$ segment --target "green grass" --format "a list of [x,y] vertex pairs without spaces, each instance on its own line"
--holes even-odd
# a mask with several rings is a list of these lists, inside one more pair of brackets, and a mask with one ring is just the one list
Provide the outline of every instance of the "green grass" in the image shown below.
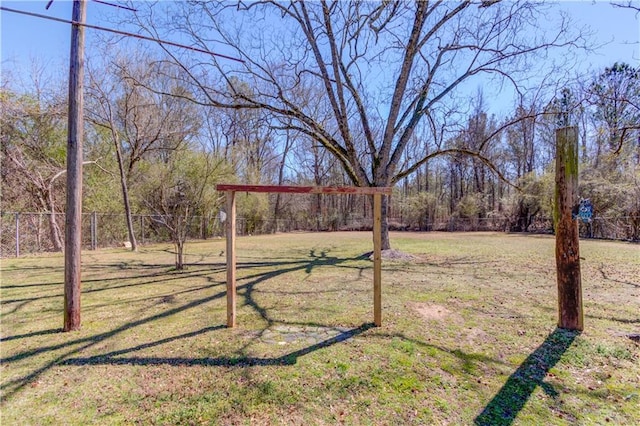
[[640,332],[640,247],[623,242],[581,241],[585,328],[581,335],[557,329],[554,241],[551,237],[482,233],[460,234],[392,234],[393,247],[416,256],[414,262],[383,261],[383,327],[372,327],[372,263],[360,256],[371,249],[370,233],[324,233],[245,237],[238,239],[238,328],[226,329],[224,240],[187,243],[187,271],[174,271],[171,246],[145,246],[137,254],[122,250],[83,252],[82,330],[62,334],[63,256],[56,254],[2,261],[1,411],[3,424],[373,424],[585,424],[640,424],[640,347],[626,335]]

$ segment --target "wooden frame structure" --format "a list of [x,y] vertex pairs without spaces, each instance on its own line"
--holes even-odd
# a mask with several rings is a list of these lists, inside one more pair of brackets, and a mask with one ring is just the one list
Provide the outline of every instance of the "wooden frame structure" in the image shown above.
[[236,235],[236,205],[235,192],[281,193],[310,194],[356,194],[373,196],[373,238],[374,248],[373,252],[374,260],[373,283],[374,323],[378,328],[382,323],[381,292],[381,225],[382,195],[391,195],[392,188],[388,187],[328,187],[306,186],[281,186],[218,184],[215,189],[226,193],[227,214],[226,233],[226,263],[227,281],[226,285],[227,303],[227,327],[236,327],[236,251],[235,247]]

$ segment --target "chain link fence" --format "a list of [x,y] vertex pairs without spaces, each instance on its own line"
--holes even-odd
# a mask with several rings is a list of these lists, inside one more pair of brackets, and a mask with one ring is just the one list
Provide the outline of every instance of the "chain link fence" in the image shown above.
[[[61,244],[64,244],[65,217],[63,213],[31,213],[1,212],[0,217],[0,257],[5,258],[43,252],[56,251],[56,233]],[[260,220],[237,217],[237,235],[263,234],[275,232],[372,230],[372,218],[354,214],[343,214],[312,217],[296,217],[273,220]],[[82,223],[82,249],[93,250],[103,248],[124,246],[128,239],[125,214],[84,213]],[[452,218],[448,220],[429,222],[419,230],[397,218],[389,218],[389,229],[394,230],[405,230],[460,232],[486,231],[509,232],[513,223],[508,218]],[[592,238],[633,241],[640,241],[640,218],[630,217],[613,218],[595,218],[589,223],[580,222],[579,226],[581,238]],[[172,243],[171,233],[159,222],[160,217],[152,215],[132,215],[137,244]],[[188,217],[187,240],[201,240],[224,236],[224,225],[216,215]],[[553,233],[553,221],[549,218],[533,218],[527,228],[530,233]]]
[[[390,229],[401,230],[430,231],[459,232],[487,231],[502,232],[510,232],[513,228],[513,220],[506,218],[451,218],[447,220],[428,222],[419,229],[405,224],[399,219],[389,219]],[[587,238],[632,241],[640,241],[640,217],[625,216],[616,218],[597,217],[588,222],[579,221],[579,232],[581,238]],[[554,234],[553,219],[545,217],[533,217],[523,232],[539,234]]]
[[[0,257],[17,257],[21,255],[41,252],[56,251],[56,233],[60,242],[64,242],[65,222],[65,215],[61,213],[41,213],[27,213],[3,212],[0,216]],[[128,234],[125,214],[84,213],[82,217],[82,248],[92,250],[100,248],[124,246],[128,239]],[[159,216],[149,215],[132,215],[134,233],[139,244],[144,244],[172,242],[171,234],[164,226],[159,223]],[[202,216],[188,217],[187,239],[204,239],[223,235],[223,225],[217,220]]]

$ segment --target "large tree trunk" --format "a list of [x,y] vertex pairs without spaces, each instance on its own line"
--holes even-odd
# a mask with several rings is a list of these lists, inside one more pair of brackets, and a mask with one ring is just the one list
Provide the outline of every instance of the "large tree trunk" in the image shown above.
[[61,235],[61,231],[55,217],[55,202],[51,186],[47,194],[48,209],[50,212],[48,220],[51,239],[52,244],[55,251],[61,252],[63,248],[63,244]]
[[[387,250],[391,248],[389,235],[388,212],[389,200],[390,196],[382,195],[381,198],[381,250]],[[372,209],[374,209],[374,199],[373,194],[370,198]],[[375,211],[372,211],[372,218],[376,217],[375,216]],[[379,185],[381,188],[387,185]]]
[[180,239],[178,239],[175,243],[176,254],[175,257],[175,264],[176,270],[183,270],[184,268],[184,241]]
[[49,224],[51,240],[55,251],[61,252],[63,246],[60,229],[55,218],[55,213],[51,212],[49,215]]
[[125,172],[121,152],[120,145],[116,137],[113,138],[116,151],[117,160],[119,169],[121,186],[125,211],[128,232],[129,240],[131,244],[131,250],[135,252],[137,249],[137,242],[135,236],[128,192],[126,173]]
[[[292,138],[290,138],[289,131],[286,132],[285,145],[283,151],[282,157],[281,161],[279,165],[278,176],[278,185],[283,185],[284,181],[284,174],[286,163],[286,159],[289,151],[292,145]],[[273,230],[275,234],[278,230],[278,220],[280,215],[281,203],[281,194],[277,193],[274,207]]]
[[383,194],[381,201],[381,250],[387,250],[391,248],[389,236],[388,214],[389,196]]

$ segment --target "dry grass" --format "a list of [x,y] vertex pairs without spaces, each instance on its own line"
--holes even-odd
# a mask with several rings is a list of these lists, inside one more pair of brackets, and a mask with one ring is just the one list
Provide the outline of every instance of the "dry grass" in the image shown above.
[[224,240],[188,243],[188,268],[184,273],[172,270],[173,255],[167,246],[144,247],[139,253],[116,250],[83,253],[83,329],[76,333],[61,333],[63,259],[60,254],[2,261],[2,406],[2,424],[506,424],[640,424],[640,346],[626,336],[640,332],[640,248],[633,244],[585,240],[581,244],[586,330],[580,335],[556,329],[554,238],[503,234],[392,234],[393,247],[414,256],[412,260],[383,262],[383,328],[372,328],[372,263],[360,255],[372,249],[369,233],[324,233],[245,237],[238,241],[238,329],[225,329]]

